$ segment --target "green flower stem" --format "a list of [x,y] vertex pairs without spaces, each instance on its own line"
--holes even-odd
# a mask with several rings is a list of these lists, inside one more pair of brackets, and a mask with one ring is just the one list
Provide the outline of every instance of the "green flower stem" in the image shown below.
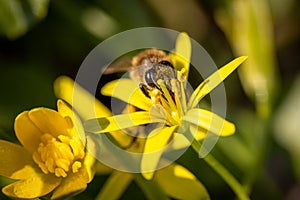
[[[210,154],[207,155],[207,156],[203,158],[206,163],[212,167],[214,171],[218,173],[222,178],[231,188],[235,193],[240,200],[250,200],[243,187],[233,176],[224,166],[220,163]],[[198,141],[194,140],[192,142],[192,146],[194,150],[198,153],[200,151],[201,145]]]
[[143,191],[146,196],[149,200],[155,200],[159,199],[164,200],[169,200],[168,196],[167,195],[157,183],[153,180],[146,180],[140,175],[142,174],[134,174],[134,179],[135,181],[138,185]]
[[120,172],[118,171],[114,171],[108,179],[102,188],[100,192],[96,198],[96,200],[112,200],[119,199],[127,188],[131,182],[133,178],[133,175],[129,173]]

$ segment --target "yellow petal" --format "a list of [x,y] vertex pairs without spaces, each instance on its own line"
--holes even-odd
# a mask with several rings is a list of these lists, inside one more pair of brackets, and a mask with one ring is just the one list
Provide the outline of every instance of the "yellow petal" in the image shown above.
[[29,111],[29,117],[32,122],[44,133],[48,133],[54,135],[52,136],[56,137],[62,134],[65,135],[69,135],[68,129],[70,128],[70,125],[66,119],[56,111],[51,109],[45,108],[36,108]]
[[[55,92],[57,97],[61,98],[67,102],[71,105],[73,104],[74,100],[73,94],[79,97],[76,101],[75,109],[82,119],[85,120],[95,118],[106,117],[111,116],[111,112],[99,101],[89,93],[77,84],[70,78],[65,76],[60,76],[62,77],[57,78],[54,84]],[[128,135],[119,131],[111,133],[118,143],[122,146],[126,146],[130,143],[132,138]]]
[[233,134],[235,131],[235,125],[229,122],[217,115],[207,110],[201,109],[192,109],[191,111],[190,109],[182,119],[183,120],[189,122],[198,126],[199,132],[202,129],[206,130],[215,134],[223,136],[227,136]]
[[73,136],[80,137],[81,141],[82,140],[84,144],[85,142],[85,134],[82,123],[78,116],[76,114],[64,101],[60,100],[57,101],[57,106],[59,114],[60,114],[67,119],[71,119],[72,120],[68,123],[71,123],[72,127],[72,129],[70,129],[70,132]]
[[206,136],[207,133],[205,129],[204,131],[203,128],[199,127],[196,125],[191,125],[190,128],[191,133],[194,135],[194,139],[198,141],[203,140]]
[[0,140],[0,175],[8,178],[15,179],[23,179],[27,178],[32,174],[28,172],[32,169],[31,165],[33,165],[31,154],[21,146],[8,142],[9,141]]
[[206,199],[210,199],[208,193],[206,189],[198,179],[190,172],[185,168],[181,166],[176,164],[173,164],[156,172],[156,176],[154,177],[154,181],[158,183],[161,187],[168,195],[169,196],[175,199],[182,199],[197,200],[201,199],[205,200]]
[[152,101],[143,94],[137,83],[132,80],[128,79],[122,79],[124,78],[107,83],[101,90],[102,95],[111,96],[117,98],[125,102],[133,105],[143,110],[149,110],[149,109],[152,105]]
[[185,32],[181,32],[183,33],[180,33],[176,41],[175,55],[173,55],[171,54],[172,63],[173,63],[176,70],[181,72],[181,73],[185,79],[186,80],[187,80],[189,71],[190,62],[192,47],[191,49],[191,44],[189,36]]
[[81,173],[77,172],[78,173],[72,173],[68,174],[67,178],[64,179],[57,189],[56,188],[53,194],[52,199],[62,199],[73,196],[81,192],[86,189],[87,185],[87,182],[85,178]]
[[[169,148],[168,146],[168,151],[176,150],[189,147],[191,144],[191,143],[186,137],[186,136],[181,133],[174,133],[174,135],[171,142]],[[202,131],[204,130],[195,125],[191,124],[189,125],[191,133],[193,133],[194,137],[197,141],[199,141],[205,138],[206,134],[206,131]]]
[[171,127],[157,128],[150,133],[146,140],[144,149],[144,153],[142,157],[141,164],[141,171],[144,177],[148,180],[152,179],[153,176],[161,156],[162,155],[164,151],[166,146],[170,140],[174,132],[177,128],[177,126],[173,126]]
[[168,150],[173,151],[171,150],[185,148],[191,145],[191,143],[183,134],[179,133],[174,133],[173,139],[172,140],[170,144],[170,147],[168,147]]
[[69,117],[73,120],[71,121],[74,121],[74,118],[77,117],[76,114],[69,105],[67,105],[64,101],[60,100],[58,100],[57,103],[57,109],[59,113],[60,114],[64,117]]
[[120,199],[121,196],[131,182],[133,178],[132,174],[122,172],[114,171],[114,172],[108,179],[105,183],[101,190],[99,194],[96,198],[96,200],[111,200]]
[[88,120],[84,123],[84,127],[87,132],[94,133],[101,133],[115,131],[135,126],[142,125],[150,123],[159,122],[165,122],[165,120],[163,119],[157,118],[153,118],[151,117],[149,112],[139,111],[136,112],[127,114],[124,114],[118,115],[111,117],[94,119]]
[[3,193],[7,195],[8,196],[15,198],[25,198],[27,199],[40,197],[45,195],[49,193],[55,189],[60,183],[62,179],[57,177],[52,174],[45,174],[40,171],[36,170],[35,174],[31,174],[31,176],[24,180],[18,181],[7,186],[2,189]]
[[209,93],[217,86],[228,76],[242,63],[247,59],[247,56],[242,56],[235,59],[229,63],[224,66],[216,72],[214,73],[201,83],[196,89],[193,93],[188,104],[189,108],[193,108],[194,107],[198,104],[201,99]]
[[29,151],[32,153],[37,149],[40,142],[40,138],[42,134],[42,131],[36,127],[29,117],[28,113],[30,112],[26,111],[18,115],[15,120],[14,127],[16,135],[21,144]]
[[85,169],[87,176],[87,183],[91,182],[94,176],[95,172],[95,170],[94,165],[96,161],[94,157],[88,152],[86,152],[86,155],[84,161],[84,168],[82,169]]
[[80,85],[76,83],[70,78],[66,76],[62,76],[58,78],[57,78],[54,83],[54,90],[57,97],[62,99],[74,107],[79,114],[82,119],[85,120],[89,119],[96,118],[111,116],[111,113],[108,108],[107,108],[99,101],[87,91],[80,86]]
[[110,136],[111,134],[116,141],[117,141],[120,146],[125,148],[126,147],[132,143],[133,137],[125,132],[120,130],[121,131],[116,131],[110,132]]

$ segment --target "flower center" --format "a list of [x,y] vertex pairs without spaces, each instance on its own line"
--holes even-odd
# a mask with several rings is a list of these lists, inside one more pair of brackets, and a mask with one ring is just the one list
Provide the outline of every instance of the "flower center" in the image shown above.
[[172,95],[170,92],[167,88],[162,80],[158,80],[157,83],[160,86],[162,95],[159,96],[161,105],[164,107],[167,112],[167,123],[168,121],[170,125],[176,125],[181,123],[181,118],[185,113],[187,110],[186,105],[186,101],[185,88],[184,83],[176,79],[171,79],[170,84],[171,82]]
[[33,153],[33,160],[40,168],[45,174],[54,173],[58,177],[66,177],[68,172],[71,171],[74,173],[78,172],[79,168],[81,168],[82,164],[81,162],[85,155],[84,147],[80,139],[76,137],[71,137],[63,135],[60,135],[56,138],[49,134],[46,133],[41,136],[41,142],[36,152]]

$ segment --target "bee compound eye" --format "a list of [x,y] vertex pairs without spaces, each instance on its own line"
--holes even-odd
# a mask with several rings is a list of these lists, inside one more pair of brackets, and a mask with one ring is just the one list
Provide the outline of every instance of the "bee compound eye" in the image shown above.
[[145,80],[148,86],[149,85],[150,87],[154,87],[156,86],[154,81],[153,78],[155,76],[155,72],[156,73],[154,69],[153,68],[148,70],[147,70],[145,74]]

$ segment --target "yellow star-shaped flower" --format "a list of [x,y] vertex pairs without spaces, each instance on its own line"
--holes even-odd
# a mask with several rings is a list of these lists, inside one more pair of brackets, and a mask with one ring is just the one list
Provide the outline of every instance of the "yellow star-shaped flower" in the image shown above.
[[[96,161],[96,173],[102,174],[111,173],[96,199],[103,200],[110,198],[111,199],[119,199],[123,193],[132,181],[136,182],[140,188],[144,191],[146,196],[153,199],[166,199],[170,197],[177,199],[209,199],[208,193],[203,185],[192,173],[182,166],[174,163],[164,168],[157,171],[157,175],[150,182],[141,177],[140,174],[124,172],[112,169]],[[70,78],[65,76],[61,76],[56,80],[54,85],[56,96],[63,99],[72,105],[82,119],[86,120],[96,117],[108,117],[112,115],[110,111],[98,100]],[[128,143],[132,142],[133,137],[117,131],[109,133],[117,141],[120,146],[128,146]],[[78,97],[75,102],[73,97]],[[90,151],[95,151],[92,149],[87,149]],[[104,148],[101,145],[100,148]],[[124,149],[125,152],[128,149]]]
[[[204,139],[208,131],[221,136],[227,136],[235,133],[235,125],[208,110],[197,108],[198,103],[236,69],[248,57],[244,56],[235,59],[211,75],[198,86],[190,96],[186,96],[188,74],[189,68],[190,48],[189,37],[185,34],[181,34],[177,40],[176,53],[171,55],[173,64],[177,73],[177,79],[170,80],[171,86],[171,91],[165,84],[163,80],[158,80],[159,89],[151,99],[146,97],[140,89],[137,83],[130,79],[121,79],[110,82],[102,88],[102,94],[120,99],[125,102],[136,107],[141,111],[89,120],[84,123],[85,131],[93,133],[102,133],[126,129],[131,127],[153,123],[159,123],[164,125],[153,129],[148,135],[143,149],[144,154],[141,164],[141,169],[143,174],[146,179],[151,179],[163,152],[162,150],[169,142],[172,138],[174,147],[183,147],[191,144],[191,138],[185,133],[191,133],[196,140]],[[154,154],[147,154],[151,152],[157,152]]]

